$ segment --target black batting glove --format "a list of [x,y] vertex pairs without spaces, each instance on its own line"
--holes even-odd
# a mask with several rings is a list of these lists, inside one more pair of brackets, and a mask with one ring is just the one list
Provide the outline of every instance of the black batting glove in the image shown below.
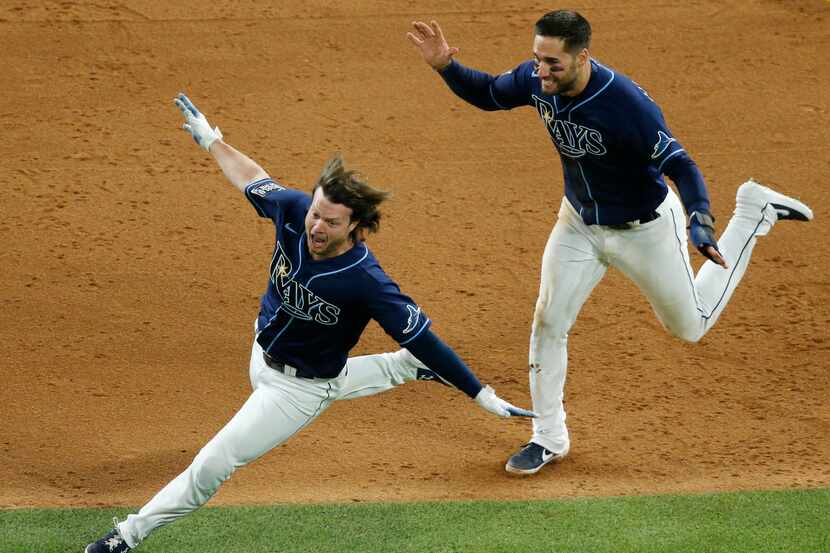
[[711,260],[715,261],[707,250],[707,246],[711,246],[720,253],[714,233],[714,218],[708,211],[702,210],[696,210],[690,214],[688,227],[690,239],[699,252]]

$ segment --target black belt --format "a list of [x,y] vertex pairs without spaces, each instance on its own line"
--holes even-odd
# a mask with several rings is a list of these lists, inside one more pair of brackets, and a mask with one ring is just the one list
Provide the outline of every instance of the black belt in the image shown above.
[[604,225],[611,229],[620,230],[628,230],[657,219],[661,215],[656,211],[647,214],[636,220],[628,222],[618,224],[608,225]]
[[277,360],[268,355],[267,353],[263,352],[263,359],[267,366],[284,374],[289,376],[307,379],[313,379],[317,377],[306,370],[287,365],[283,362]]

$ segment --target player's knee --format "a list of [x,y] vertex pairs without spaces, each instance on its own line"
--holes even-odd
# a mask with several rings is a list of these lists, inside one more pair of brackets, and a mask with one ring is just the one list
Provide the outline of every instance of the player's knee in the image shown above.
[[419,368],[426,368],[407,348],[402,348],[396,351],[391,354],[395,363],[395,364],[415,370]]
[[409,350],[403,348],[394,352],[384,354],[384,363],[382,369],[384,373],[394,385],[399,385],[405,382],[417,379],[418,370],[426,368]]
[[191,466],[192,477],[195,485],[202,493],[211,494],[226,480],[230,477],[234,469],[233,465],[221,451],[206,447],[196,457]]
[[538,301],[537,303],[532,324],[532,333],[538,336],[544,336],[553,339],[566,337],[573,323],[556,314],[554,310],[548,309]]

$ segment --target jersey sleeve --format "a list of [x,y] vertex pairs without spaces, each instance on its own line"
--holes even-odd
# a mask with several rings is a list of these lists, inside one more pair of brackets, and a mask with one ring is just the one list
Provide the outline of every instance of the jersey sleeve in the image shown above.
[[366,290],[366,302],[370,315],[390,337],[403,346],[412,341],[424,332],[431,325],[431,321],[424,311],[408,296],[401,292],[397,284],[393,281],[379,268],[370,272],[370,283]]
[[666,124],[662,112],[659,107],[642,88],[631,81],[626,93],[630,110],[624,110],[630,115],[626,116],[629,122],[628,128],[635,131],[634,136],[629,135],[629,141],[634,147],[639,157],[647,162],[655,164],[660,168],[667,160],[683,151],[683,147],[672,135]]
[[491,84],[490,91],[494,102],[498,105],[500,109],[510,109],[521,106],[528,105],[531,103],[531,80],[537,77],[533,77],[534,63],[531,61],[526,61],[513,69],[505,72],[495,78]]
[[640,155],[656,168],[657,173],[669,176],[675,183],[687,213],[697,210],[709,210],[709,197],[702,175],[694,162],[680,142],[673,136],[666,123],[661,110],[642,88],[635,84],[634,94],[640,107],[636,125],[637,133],[636,147]]
[[670,177],[675,183],[687,214],[691,214],[696,211],[710,211],[710,201],[702,174],[694,161],[684,152],[669,159],[665,165],[662,172]]
[[457,95],[469,103],[483,110],[492,111],[510,109],[530,103],[530,86],[528,80],[532,71],[532,62],[525,62],[514,69],[496,76],[463,65],[454,60],[440,74],[450,89]]
[[276,220],[280,213],[285,213],[308,199],[309,194],[287,188],[269,177],[264,179],[256,180],[245,186],[245,196],[251,203],[260,217]]

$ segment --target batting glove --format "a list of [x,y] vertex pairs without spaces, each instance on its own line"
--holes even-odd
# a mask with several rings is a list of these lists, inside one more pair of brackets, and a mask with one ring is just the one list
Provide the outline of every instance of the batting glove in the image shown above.
[[708,245],[712,247],[720,253],[714,233],[714,217],[707,211],[693,211],[689,217],[689,223],[688,227],[690,239],[699,252],[711,260],[715,261],[706,249]]
[[217,140],[224,137],[218,127],[211,128],[205,116],[198,110],[184,93],[180,93],[174,102],[185,118],[185,122],[182,126],[183,129],[189,132],[198,145],[208,151],[211,145]]
[[516,407],[500,398],[496,394],[492,387],[488,385],[481,389],[474,400],[483,408],[488,411],[501,417],[519,416],[528,417],[534,417],[538,416],[534,412]]

